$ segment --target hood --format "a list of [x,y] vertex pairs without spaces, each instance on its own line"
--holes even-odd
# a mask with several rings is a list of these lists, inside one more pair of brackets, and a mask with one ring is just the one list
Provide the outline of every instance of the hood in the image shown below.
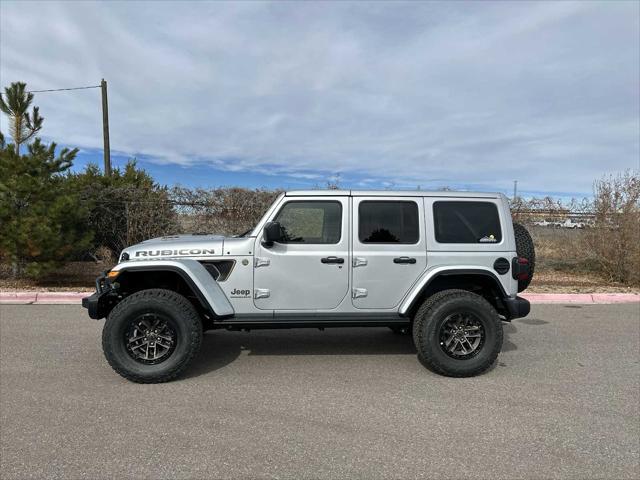
[[160,258],[193,257],[202,257],[221,256],[223,253],[224,239],[225,237],[217,235],[176,235],[156,238],[148,240],[124,249],[121,255],[121,260],[125,260],[127,254],[129,260],[148,260]]

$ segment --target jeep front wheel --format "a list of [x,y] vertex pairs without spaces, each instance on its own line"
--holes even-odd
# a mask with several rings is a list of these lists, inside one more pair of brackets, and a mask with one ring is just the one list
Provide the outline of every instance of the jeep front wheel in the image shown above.
[[111,311],[104,325],[102,340],[104,354],[112,368],[123,377],[138,383],[157,383],[172,380],[182,373],[199,350],[202,339],[202,325],[196,309],[186,298],[170,290],[158,289],[149,289],[135,293],[124,299]]
[[487,370],[495,361],[502,347],[503,332],[500,318],[493,306],[479,295],[463,290],[447,290],[436,293],[425,301],[416,314],[413,327],[414,342],[421,362],[435,373],[455,377],[465,377],[477,375]]

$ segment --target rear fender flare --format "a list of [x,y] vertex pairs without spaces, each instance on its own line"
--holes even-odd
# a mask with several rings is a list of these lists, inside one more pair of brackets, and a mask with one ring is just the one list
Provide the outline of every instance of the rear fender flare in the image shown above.
[[506,298],[509,296],[495,272],[486,267],[470,266],[460,266],[455,268],[447,267],[439,267],[426,271],[414,285],[401,303],[399,310],[400,315],[405,316],[415,304],[423,290],[427,288],[432,281],[439,277],[449,275],[479,275],[491,278],[499,289],[503,297]]
[[181,259],[179,260],[155,260],[147,262],[128,262],[122,263],[113,268],[112,271],[119,272],[171,271],[180,275],[193,291],[204,307],[209,310],[218,317],[228,317],[235,314],[233,307],[218,283],[213,279],[209,273],[198,261],[191,259]]

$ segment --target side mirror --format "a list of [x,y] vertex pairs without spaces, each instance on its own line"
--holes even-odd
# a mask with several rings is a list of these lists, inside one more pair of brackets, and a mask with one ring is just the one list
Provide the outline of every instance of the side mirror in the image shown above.
[[269,222],[264,226],[262,245],[269,248],[273,246],[274,242],[279,242],[282,238],[282,228],[279,222]]

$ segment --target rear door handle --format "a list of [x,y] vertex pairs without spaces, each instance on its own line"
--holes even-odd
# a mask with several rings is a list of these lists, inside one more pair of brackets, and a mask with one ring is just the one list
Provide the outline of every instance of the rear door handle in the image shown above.
[[324,264],[343,264],[345,260],[343,259],[345,258],[334,257],[336,256],[329,256],[331,257],[327,257],[321,258],[321,262]]
[[413,258],[404,256],[402,257],[397,257],[392,260],[396,264],[415,264],[417,259]]

